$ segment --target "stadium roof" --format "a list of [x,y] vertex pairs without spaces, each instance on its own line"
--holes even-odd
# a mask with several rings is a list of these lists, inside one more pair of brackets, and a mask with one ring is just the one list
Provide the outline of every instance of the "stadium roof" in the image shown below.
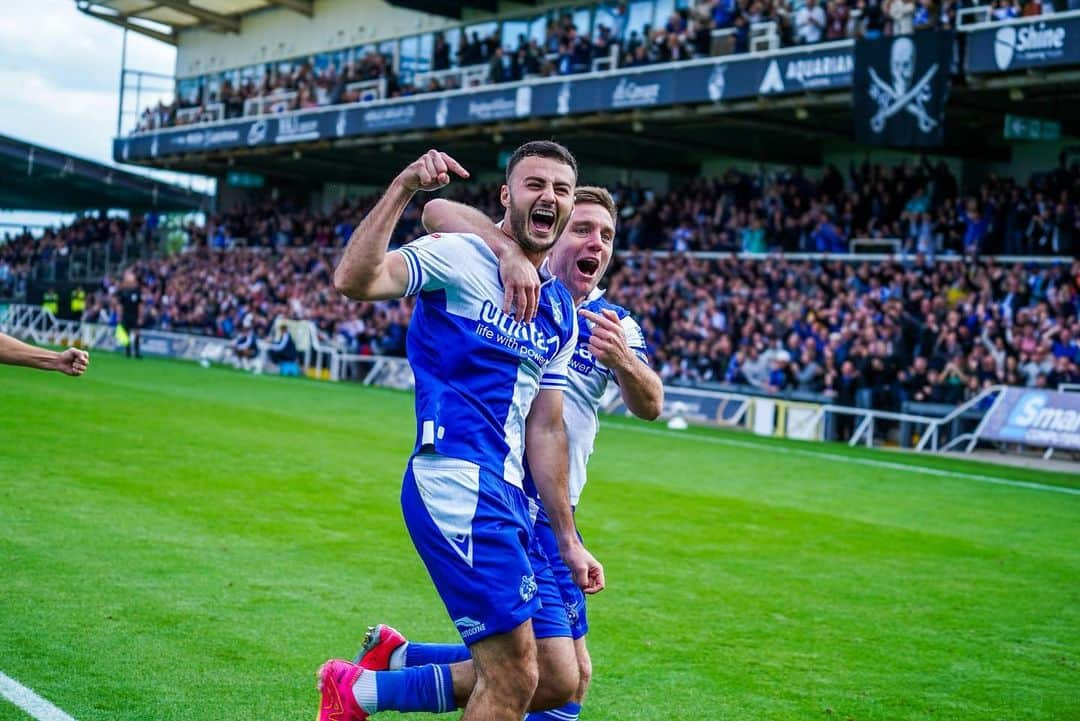
[[220,32],[239,32],[241,17],[252,12],[272,7],[285,8],[312,17],[314,0],[75,0],[79,10],[93,17],[174,45],[180,31],[197,28]]
[[148,177],[29,143],[0,134],[0,172],[6,181],[0,184],[0,208],[16,210],[36,210],[62,212],[116,208],[135,210],[197,210],[210,208],[210,196],[179,186],[161,182]]

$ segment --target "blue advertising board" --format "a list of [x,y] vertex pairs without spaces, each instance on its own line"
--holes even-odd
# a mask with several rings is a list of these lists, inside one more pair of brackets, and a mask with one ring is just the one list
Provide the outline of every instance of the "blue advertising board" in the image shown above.
[[1050,16],[1038,16],[1020,21],[1009,21],[996,26],[972,31],[967,34],[965,69],[967,73],[999,73],[1028,69],[1080,64],[1080,13],[1073,13],[1063,17]]
[[1073,393],[1041,389],[1009,387],[1001,392],[984,420],[978,433],[981,438],[1009,443],[1020,443],[1033,446],[1075,450],[1080,450],[1080,393]]
[[114,157],[119,161],[145,160],[173,155],[343,138],[410,130],[487,124],[536,117],[551,117],[686,104],[717,103],[763,96],[777,96],[851,87],[854,64],[852,42],[846,41],[762,56],[734,56],[533,81],[350,105],[143,133],[114,140]]

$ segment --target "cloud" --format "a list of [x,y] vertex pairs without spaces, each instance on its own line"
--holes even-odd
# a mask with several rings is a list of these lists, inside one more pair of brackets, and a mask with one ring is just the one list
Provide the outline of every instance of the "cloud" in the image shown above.
[[[28,71],[42,76],[58,87],[80,90],[114,90],[118,89],[123,29],[80,13],[72,0],[37,0],[31,3],[7,3],[0,15],[0,46],[5,50],[0,56],[0,69]],[[150,71],[172,74],[175,66],[175,49],[167,45],[129,32],[128,45],[128,66]]]
[[[122,30],[78,11],[73,0],[36,0],[24,3],[6,2],[0,17],[0,81],[0,132],[62,152],[113,165],[112,140],[116,133]],[[129,32],[127,67],[173,75],[176,51],[170,46]],[[191,176],[121,165],[131,171],[185,184]],[[134,79],[130,79],[125,103],[130,111],[135,109]],[[142,107],[155,103],[158,96],[143,90],[140,101]],[[196,179],[195,187],[205,190],[208,183]],[[130,116],[124,120],[126,129],[136,120]],[[169,81],[147,81],[169,87]]]
[[0,114],[3,118],[2,131],[20,139],[101,161],[109,160],[111,137],[114,133],[117,108],[117,97],[115,93],[65,89],[52,84],[46,78],[32,73],[0,70],[0,87],[20,89],[18,93],[9,93],[2,101]]

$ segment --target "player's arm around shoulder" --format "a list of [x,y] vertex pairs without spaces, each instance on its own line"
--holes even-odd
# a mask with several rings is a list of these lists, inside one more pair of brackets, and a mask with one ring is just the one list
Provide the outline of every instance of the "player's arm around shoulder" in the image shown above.
[[657,373],[648,365],[643,335],[637,323],[628,315],[621,319],[615,311],[605,308],[599,314],[584,309],[580,311],[581,316],[592,324],[589,346],[590,352],[615,375],[624,403],[635,416],[645,420],[656,420],[662,411],[664,394],[662,382]]
[[462,232],[476,235],[489,247],[498,259],[500,275],[504,288],[504,312],[513,315],[518,322],[533,322],[538,308],[541,282],[536,269],[516,242],[501,228],[494,223],[480,210],[464,204],[437,197],[424,206],[422,222],[426,230],[431,233]]
[[468,172],[447,154],[434,150],[430,150],[403,170],[390,184],[386,192],[352,234],[342,258],[335,270],[333,281],[335,289],[347,297],[359,300],[374,300],[401,297],[411,291],[419,269],[410,266],[407,258],[398,252],[387,252],[393,230],[413,195],[420,190],[430,191],[448,185],[451,172],[463,178],[469,177]]

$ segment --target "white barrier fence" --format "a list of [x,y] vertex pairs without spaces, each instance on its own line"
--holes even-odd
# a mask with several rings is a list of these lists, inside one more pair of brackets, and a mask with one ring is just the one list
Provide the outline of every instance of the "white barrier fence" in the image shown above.
[[[913,447],[918,452],[974,451],[980,440],[980,433],[992,402],[1006,386],[991,387],[942,416],[886,411],[731,391],[667,386],[662,417],[677,427],[690,423],[742,429],[760,435],[813,441],[842,440],[851,446],[871,447],[889,442]],[[330,381],[351,381],[412,391],[415,380],[406,358],[346,353],[325,339],[311,321],[281,320],[292,336],[305,376]],[[37,305],[0,306],[0,331],[39,344],[117,350],[114,326],[61,320]],[[251,370],[253,361],[238,358],[229,339],[145,329],[141,334],[141,348],[145,354],[224,364]],[[611,389],[600,405],[606,413],[629,415],[616,388]],[[268,345],[260,341],[260,356],[254,366],[261,370]]]

